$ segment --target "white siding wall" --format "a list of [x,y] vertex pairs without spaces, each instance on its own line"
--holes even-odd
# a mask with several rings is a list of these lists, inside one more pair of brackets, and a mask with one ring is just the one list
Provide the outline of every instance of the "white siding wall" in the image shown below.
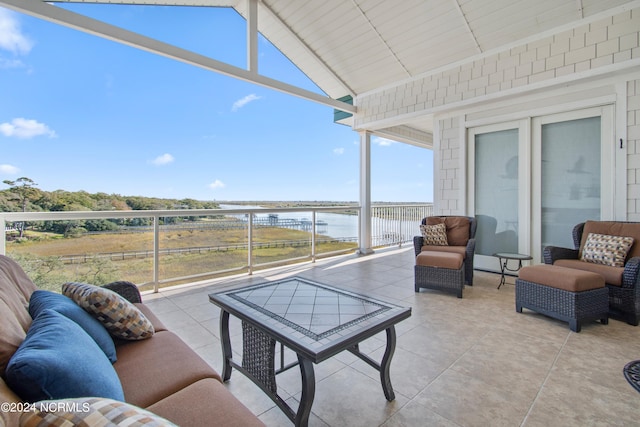
[[433,176],[436,187],[434,194],[435,201],[434,210],[439,214],[444,215],[463,214],[464,206],[464,196],[463,192],[464,184],[460,163],[463,150],[460,135],[460,119],[456,117],[451,118],[439,121],[439,137],[434,137],[435,141],[434,150],[434,160],[436,163],[437,176]]
[[[493,53],[436,73],[418,77],[389,88],[361,95],[356,100],[359,111],[355,118],[355,129],[399,125],[403,119],[410,120],[425,114],[432,114],[435,118],[434,144],[436,168],[440,168],[435,179],[435,210],[441,214],[464,214],[465,185],[461,180],[460,168],[464,166],[460,124],[464,117],[465,108],[524,94],[556,88],[586,79],[604,79],[620,71],[627,71],[640,68],[640,8],[636,8],[497,53]],[[637,80],[628,82],[628,95],[627,100],[628,164],[627,215],[629,220],[640,220],[640,84]],[[459,118],[451,118],[451,111],[459,111]]]
[[640,63],[640,8],[551,36],[442,71],[405,82],[393,87],[363,95],[357,97],[358,114],[355,118],[355,128],[367,127],[368,123],[396,119],[400,116],[416,116],[418,112],[434,112],[458,105],[463,106],[465,101],[481,99],[495,99],[501,96],[568,82],[577,78],[607,73],[622,68],[625,62],[633,61],[636,65]]

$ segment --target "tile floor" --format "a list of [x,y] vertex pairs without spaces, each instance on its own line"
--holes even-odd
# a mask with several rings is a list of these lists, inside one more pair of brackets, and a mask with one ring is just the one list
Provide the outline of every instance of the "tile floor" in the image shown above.
[[[397,348],[392,362],[391,379],[396,395],[396,401],[386,402],[377,372],[346,351],[316,366],[316,393],[309,425],[314,426],[387,426],[640,426],[640,395],[623,378],[622,369],[627,362],[640,358],[640,328],[612,319],[607,326],[596,322],[584,325],[578,334],[571,332],[567,324],[526,310],[521,314],[515,312],[513,277],[498,291],[499,275],[476,271],[473,287],[465,287],[463,300],[437,291],[423,290],[416,294],[413,289],[413,248],[379,250],[367,257],[343,256],[236,277],[200,283],[144,296],[145,301],[168,327],[179,335],[220,373],[222,365],[218,326],[219,309],[208,301],[208,294],[228,287],[297,275],[370,295],[412,308],[412,317],[397,325]],[[226,387],[268,426],[288,426],[292,425],[270,399],[240,373],[234,372]],[[294,368],[278,376],[279,393],[295,408],[301,389],[298,369]],[[361,349],[379,359],[383,354],[384,336],[376,336],[362,343]],[[238,321],[231,321],[233,353],[241,360],[241,329]],[[285,359],[291,359],[293,354],[285,350]]]

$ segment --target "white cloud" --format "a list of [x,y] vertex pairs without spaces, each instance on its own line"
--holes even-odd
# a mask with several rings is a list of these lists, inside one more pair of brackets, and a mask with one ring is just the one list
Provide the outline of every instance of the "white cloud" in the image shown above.
[[6,59],[2,57],[0,57],[0,69],[9,69],[22,68],[26,67],[26,66],[23,61],[16,59]]
[[246,105],[247,104],[253,101],[261,99],[261,97],[254,94],[250,94],[234,102],[233,106],[232,107],[232,111],[235,112]]
[[20,170],[20,169],[12,165],[6,164],[0,164],[0,173],[2,174],[13,175],[17,174]]
[[[389,146],[396,143],[398,142],[389,139],[376,136],[372,136],[371,139],[372,144],[375,144],[381,146]],[[353,144],[358,146],[360,145],[360,141],[359,140],[355,140]]]
[[388,139],[375,136],[371,140],[373,144],[376,144],[380,146],[389,146],[396,143],[397,142],[389,139]]
[[8,51],[14,54],[27,54],[33,46],[33,42],[28,37],[22,33],[18,19],[15,13],[5,9],[0,8],[0,49]]
[[45,135],[53,138],[57,136],[55,131],[51,130],[48,126],[33,119],[15,118],[10,123],[6,122],[0,124],[0,133],[8,137],[15,137],[21,139],[27,139],[38,136]]
[[333,153],[337,155],[341,155],[344,154],[345,149],[341,147],[337,148],[335,148],[333,149]]
[[164,154],[159,156],[152,160],[151,163],[157,166],[161,166],[166,165],[171,163],[175,160],[174,157],[170,154],[166,153]]
[[215,189],[213,190],[223,188],[225,187],[225,184],[221,181],[218,179],[216,179],[216,180],[208,185],[209,189]]

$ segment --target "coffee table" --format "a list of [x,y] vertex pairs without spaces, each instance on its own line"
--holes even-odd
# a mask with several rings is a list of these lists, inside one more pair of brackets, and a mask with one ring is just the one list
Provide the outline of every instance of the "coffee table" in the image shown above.
[[[209,295],[210,302],[221,308],[220,327],[224,363],[222,375],[224,381],[229,381],[233,367],[244,374],[263,390],[296,426],[307,426],[315,394],[315,380],[313,364],[319,363],[345,350],[349,351],[379,371],[383,392],[388,401],[395,400],[395,395],[391,384],[389,370],[396,343],[395,324],[411,316],[411,308],[399,306],[363,295],[298,277],[291,277],[286,279],[249,286]],[[296,412],[277,394],[276,375],[295,366],[299,366],[302,379],[302,395]],[[383,331],[386,331],[386,348],[380,364],[359,351],[359,343]],[[242,363],[233,360],[229,328],[229,314],[241,319],[243,332],[243,348]],[[275,370],[275,347],[277,342],[297,353],[297,362],[285,366],[281,355],[280,367]]]

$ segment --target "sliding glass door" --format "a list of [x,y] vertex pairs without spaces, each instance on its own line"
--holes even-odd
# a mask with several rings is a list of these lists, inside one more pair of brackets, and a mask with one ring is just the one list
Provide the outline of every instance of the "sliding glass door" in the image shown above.
[[613,214],[613,176],[614,139],[612,127],[612,107],[602,107],[592,109],[535,118],[533,122],[533,165],[534,169],[533,192],[533,219],[534,229],[532,253],[535,259],[541,259],[543,248],[550,245],[573,248],[572,229],[576,224],[589,220],[611,219]]
[[499,264],[493,254],[499,252],[519,253],[521,243],[520,231],[521,212],[520,201],[521,183],[520,124],[516,122],[497,126],[493,126],[471,129],[469,136],[469,155],[472,160],[470,176],[474,197],[469,203],[478,223],[476,235],[476,252],[475,264],[479,269],[496,270]]
[[571,232],[577,223],[590,219],[610,219],[613,215],[614,137],[612,131],[613,107],[606,106],[585,110],[544,116],[496,125],[470,128],[468,132],[468,167],[469,209],[478,220],[475,264],[479,269],[499,271],[498,260],[491,255],[497,252],[523,253],[534,256],[533,263],[541,263],[543,247],[549,245],[573,247]]

